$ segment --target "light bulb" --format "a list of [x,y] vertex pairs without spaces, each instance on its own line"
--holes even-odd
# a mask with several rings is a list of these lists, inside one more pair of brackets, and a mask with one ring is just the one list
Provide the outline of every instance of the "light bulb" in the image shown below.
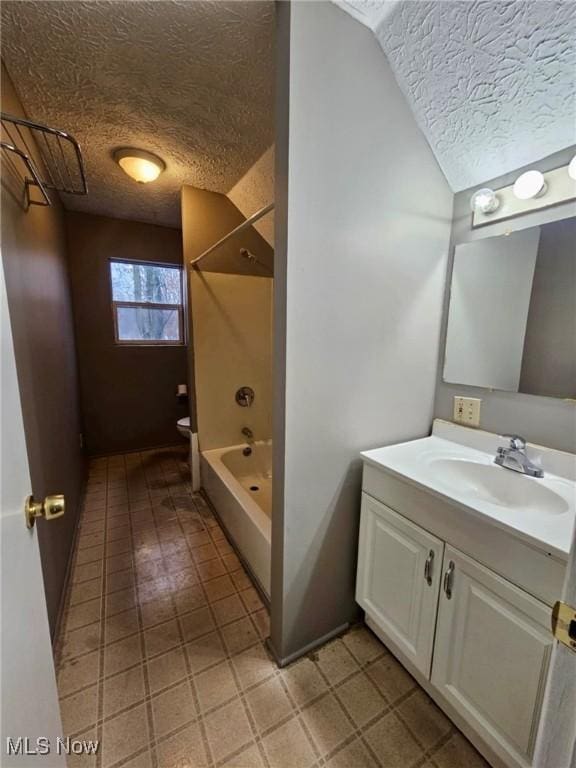
[[568,173],[571,179],[575,180],[576,182],[576,156],[574,156],[570,162],[568,166]]
[[541,196],[546,192],[547,186],[543,175],[540,171],[532,170],[524,173],[514,182],[513,191],[515,197],[521,200],[529,200]]
[[493,213],[500,205],[500,200],[494,191],[489,188],[482,188],[472,195],[470,203],[472,211],[479,211],[485,214]]
[[155,155],[147,151],[129,148],[118,149],[114,154],[114,158],[125,173],[138,182],[143,183],[148,183],[155,180],[165,169],[165,164],[163,160]]

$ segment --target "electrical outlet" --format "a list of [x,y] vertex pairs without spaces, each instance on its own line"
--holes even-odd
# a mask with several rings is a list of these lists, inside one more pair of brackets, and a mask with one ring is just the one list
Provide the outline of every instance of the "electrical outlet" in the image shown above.
[[468,426],[478,427],[480,423],[480,410],[482,400],[478,398],[469,398],[458,396],[454,396],[454,406],[453,417],[455,422],[464,424]]

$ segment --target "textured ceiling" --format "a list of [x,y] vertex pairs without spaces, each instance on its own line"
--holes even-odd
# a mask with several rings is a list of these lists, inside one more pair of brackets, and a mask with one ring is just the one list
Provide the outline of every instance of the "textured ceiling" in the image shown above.
[[444,0],[343,0],[339,5],[372,29],[388,59],[397,79],[452,188],[458,191],[511,171],[576,143],[576,2],[554,0]]
[[[226,193],[273,142],[274,22],[273,2],[137,0],[73,2],[20,2],[2,1],[2,56],[29,117],[71,132],[83,146],[89,187],[89,196],[64,199],[68,208],[177,227],[181,226],[179,196],[183,184]],[[114,148],[131,145],[154,152],[164,159],[168,167],[156,183],[139,186],[121,171],[111,158]]]

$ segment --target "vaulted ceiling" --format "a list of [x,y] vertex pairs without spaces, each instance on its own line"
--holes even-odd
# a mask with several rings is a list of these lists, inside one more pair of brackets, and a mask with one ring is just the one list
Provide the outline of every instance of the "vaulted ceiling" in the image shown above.
[[395,77],[453,190],[458,191],[508,172],[576,143],[576,3],[565,0],[343,0],[337,4],[373,30],[393,70]]
[[[225,193],[233,186],[273,142],[274,9],[272,0],[250,2],[187,0],[121,0],[26,2],[7,0],[2,3],[2,56],[29,117],[68,131],[80,142],[85,159],[90,195],[65,200],[68,208],[180,227],[179,189],[185,184]],[[167,169],[153,185],[136,185],[112,160],[113,149],[126,146],[146,149],[165,159]]]
[[[3,28],[2,55],[29,116],[73,133],[82,145],[90,188],[90,196],[66,199],[66,207],[172,226],[180,226],[179,191],[184,183],[226,194],[274,141],[273,98],[274,64],[274,3],[270,0],[236,2],[225,0],[89,0],[85,2],[5,0],[1,6]],[[414,114],[454,191],[473,186],[576,143],[576,3],[558,0],[335,0],[338,4],[373,30]],[[131,145],[157,153],[166,161],[167,169],[153,185],[136,186],[111,159],[115,148]]]

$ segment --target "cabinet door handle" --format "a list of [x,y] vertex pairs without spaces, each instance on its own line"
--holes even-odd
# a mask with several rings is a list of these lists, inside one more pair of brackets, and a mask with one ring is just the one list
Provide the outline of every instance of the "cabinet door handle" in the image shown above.
[[435,555],[433,550],[430,550],[427,558],[425,562],[424,573],[424,577],[428,585],[431,586],[432,584],[432,573],[434,557]]
[[455,566],[454,562],[450,561],[447,569],[445,573],[444,578],[443,586],[447,599],[451,599],[453,586]]

